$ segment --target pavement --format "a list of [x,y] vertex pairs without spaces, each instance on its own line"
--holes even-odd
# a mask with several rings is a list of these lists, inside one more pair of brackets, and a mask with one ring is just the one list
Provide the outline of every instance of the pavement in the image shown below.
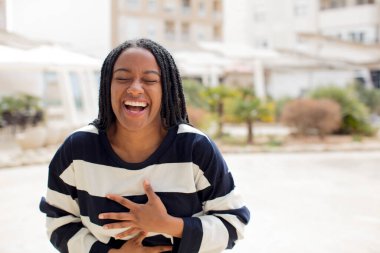
[[[246,229],[245,238],[241,241],[229,252],[240,253],[305,253],[376,253],[380,251],[380,151],[348,151],[346,152],[291,153],[226,154],[225,158],[234,176],[236,184],[251,211],[252,219]],[[47,174],[47,164],[7,168],[0,169],[0,249],[0,253],[51,253],[56,252],[46,238],[44,224],[44,215],[37,210],[40,197],[45,194]]]

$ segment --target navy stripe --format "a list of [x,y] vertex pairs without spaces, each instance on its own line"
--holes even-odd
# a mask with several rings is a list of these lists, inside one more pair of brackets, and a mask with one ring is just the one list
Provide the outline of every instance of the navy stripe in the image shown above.
[[192,218],[185,218],[183,219],[184,223],[183,235],[181,239],[180,240],[176,239],[174,241],[174,249],[180,253],[195,253],[199,252],[199,251],[203,236],[203,232],[201,220],[200,219],[195,217],[190,217]]
[[[102,197],[93,196],[89,194],[85,191],[78,190],[78,198],[80,210],[80,214],[83,216],[88,216],[91,222],[98,225],[103,225],[112,222],[108,220],[102,220],[98,219],[98,214],[105,212],[128,212],[129,210],[116,202]],[[202,206],[200,201],[199,201],[197,193],[192,193],[188,194],[184,193],[156,193],[160,198],[164,204],[169,214],[178,217],[190,217],[193,215],[202,211]],[[136,196],[131,196],[125,197],[128,199],[136,203],[142,204],[147,202],[147,195],[138,195]]]
[[235,227],[231,225],[231,224],[221,217],[216,216],[222,221],[222,222],[228,231],[229,237],[227,248],[228,249],[232,249],[235,244],[235,242],[238,238],[237,233]]
[[250,219],[250,212],[247,207],[245,207],[245,206],[238,209],[222,210],[214,211],[214,210],[207,213],[212,215],[215,214],[230,214],[236,216],[242,223],[246,225]]
[[78,198],[77,189],[74,187],[65,183],[61,178],[56,176],[54,177],[50,176],[48,180],[48,187],[49,189],[60,193],[63,194],[71,196],[72,199],[76,199]]
[[62,253],[67,253],[68,251],[68,246],[67,244],[71,237],[75,235],[83,226],[81,222],[77,222],[79,223],[70,223],[62,226],[53,231],[53,232],[50,238],[51,243]]
[[51,205],[47,203],[45,198],[43,197],[42,196],[39,207],[42,213],[43,212],[48,216],[46,217],[55,218],[59,218],[59,217],[71,215],[72,217],[72,214],[56,207]]
[[215,182],[210,182],[211,184],[212,185],[200,191],[198,191],[198,195],[199,197],[203,202],[213,200],[217,198],[225,196],[233,191],[235,187],[234,184],[233,178],[229,175],[227,176],[220,179],[222,180]]
[[109,250],[113,248],[109,246],[100,242],[101,241],[96,241],[92,246],[90,249],[89,253],[108,253]]

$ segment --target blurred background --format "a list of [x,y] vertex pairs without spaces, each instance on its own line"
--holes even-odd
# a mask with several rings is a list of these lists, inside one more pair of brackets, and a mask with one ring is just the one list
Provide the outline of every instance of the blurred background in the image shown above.
[[[38,211],[38,202],[46,186],[47,166],[58,146],[73,130],[89,123],[96,117],[101,64],[110,50],[127,39],[146,37],[161,43],[171,52],[177,63],[182,77],[191,123],[212,137],[224,154],[252,211],[253,220],[247,230],[247,238],[235,247],[234,252],[380,252],[380,109],[380,0],[100,0],[0,0],[0,202],[1,224],[5,224],[0,230],[0,252],[54,252],[47,241],[43,227],[44,217]],[[20,228],[28,225],[28,243],[15,242],[14,237],[20,237]],[[21,213],[26,211],[31,215],[27,220]]]

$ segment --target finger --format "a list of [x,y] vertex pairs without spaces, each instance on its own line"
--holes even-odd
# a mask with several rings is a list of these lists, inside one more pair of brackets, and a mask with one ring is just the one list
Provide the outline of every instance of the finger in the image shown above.
[[[115,236],[116,239],[119,239],[124,238],[130,235],[136,234],[142,231],[140,230],[142,229],[136,228],[132,228],[130,229],[129,229],[116,235]],[[145,239],[145,236],[144,237]]]
[[134,215],[130,213],[126,212],[111,212],[109,213],[102,213],[98,215],[99,219],[104,219],[121,220],[130,221],[134,221]]
[[113,194],[107,194],[106,196],[107,198],[116,202],[126,207],[131,210],[135,208],[138,204],[135,203],[121,196]]
[[143,231],[142,231],[132,240],[136,240],[135,241],[138,245],[142,245],[142,241],[146,238],[147,234],[147,232]]
[[152,250],[148,252],[151,252],[153,253],[160,252],[172,251],[172,249],[174,247],[171,246],[156,246],[148,248]]
[[152,200],[158,197],[157,195],[152,188],[152,187],[149,181],[148,180],[144,180],[143,184],[144,190],[149,200]]
[[116,223],[112,223],[104,225],[103,224],[103,228],[108,229],[113,229],[124,228],[128,228],[134,225],[132,222],[118,222]]

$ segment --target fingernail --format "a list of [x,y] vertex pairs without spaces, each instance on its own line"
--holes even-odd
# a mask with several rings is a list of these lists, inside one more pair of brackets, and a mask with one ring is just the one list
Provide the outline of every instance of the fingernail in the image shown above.
[[103,225],[104,230],[105,229],[108,229],[110,227],[107,225]]
[[104,217],[103,213],[102,215],[101,213],[99,216],[99,219],[103,219]]

